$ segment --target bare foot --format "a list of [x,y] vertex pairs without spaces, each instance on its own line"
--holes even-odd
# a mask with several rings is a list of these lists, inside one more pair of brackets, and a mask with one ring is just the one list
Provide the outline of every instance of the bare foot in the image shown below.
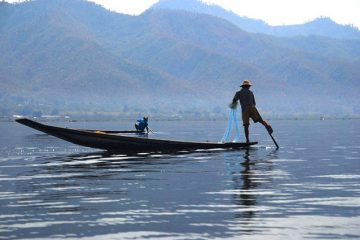
[[267,121],[263,121],[265,127],[269,133],[270,134],[274,133],[273,132],[273,130],[270,124],[269,125]]

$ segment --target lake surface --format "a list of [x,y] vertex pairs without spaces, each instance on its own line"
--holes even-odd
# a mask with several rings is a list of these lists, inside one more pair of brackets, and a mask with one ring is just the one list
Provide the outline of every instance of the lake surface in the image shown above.
[[[260,144],[248,150],[222,150],[164,153],[112,154],[71,144],[13,122],[0,122],[0,239],[296,239],[360,239],[360,120],[295,121],[273,120],[274,135],[281,148],[276,150],[265,129],[258,124],[250,126],[251,140],[258,140]],[[152,137],[171,139],[219,141],[224,133],[226,121],[152,121],[150,127],[156,132]],[[53,123],[58,126],[115,130],[133,129],[133,122],[101,122]]]

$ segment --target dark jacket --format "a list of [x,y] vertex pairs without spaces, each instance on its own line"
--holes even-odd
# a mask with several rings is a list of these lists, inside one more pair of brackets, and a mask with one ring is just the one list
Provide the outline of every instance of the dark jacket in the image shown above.
[[136,129],[139,131],[143,131],[148,128],[148,121],[144,119],[139,119],[135,125],[136,125]]
[[253,93],[249,88],[245,88],[243,87],[240,91],[236,92],[236,93],[233,99],[233,103],[236,103],[239,99],[242,110],[243,112],[246,108],[247,107],[252,106],[256,106],[255,98]]

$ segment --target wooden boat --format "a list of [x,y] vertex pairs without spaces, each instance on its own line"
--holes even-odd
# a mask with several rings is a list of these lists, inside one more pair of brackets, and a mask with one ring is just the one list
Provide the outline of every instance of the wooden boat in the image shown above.
[[109,131],[76,129],[59,127],[44,124],[24,118],[16,119],[16,122],[45,133],[56,137],[75,144],[93,148],[104,149],[110,151],[174,151],[185,150],[208,149],[221,148],[226,149],[246,148],[258,143],[256,142],[245,143],[235,142],[237,143],[229,142],[225,143],[209,142],[202,142],[180,141],[148,138],[135,135],[130,136],[124,134],[129,133],[139,133],[136,131]]

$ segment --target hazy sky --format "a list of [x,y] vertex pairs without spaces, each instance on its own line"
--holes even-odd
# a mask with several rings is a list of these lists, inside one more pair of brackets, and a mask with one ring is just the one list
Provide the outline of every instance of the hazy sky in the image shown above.
[[[272,25],[283,25],[301,23],[307,22],[321,16],[329,17],[338,23],[345,24],[352,24],[356,26],[360,29],[360,0],[203,0],[204,2],[216,4],[239,15],[251,18],[261,19]],[[117,12],[136,15],[141,13],[159,0],[90,0],[102,5],[106,8]],[[15,2],[18,0],[8,0],[8,2]]]

